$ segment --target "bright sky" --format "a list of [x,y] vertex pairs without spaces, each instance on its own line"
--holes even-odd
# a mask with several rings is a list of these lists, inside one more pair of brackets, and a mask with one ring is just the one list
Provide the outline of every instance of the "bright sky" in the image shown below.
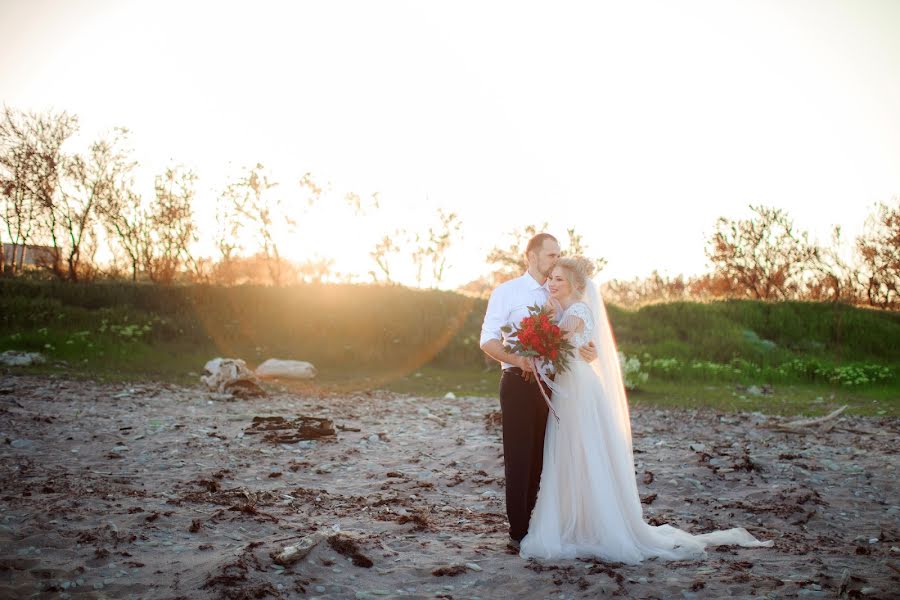
[[[0,102],[21,109],[57,109],[78,114],[88,138],[119,124],[131,128],[148,186],[151,176],[173,161],[193,166],[201,177],[199,216],[208,224],[217,189],[238,166],[265,163],[288,192],[305,171],[332,183],[336,192],[329,208],[311,211],[286,243],[292,256],[334,256],[338,270],[365,274],[372,267],[368,254],[378,238],[399,228],[421,230],[434,220],[438,206],[458,213],[463,221],[462,239],[452,251],[446,285],[462,284],[485,271],[484,254],[511,229],[547,220],[557,235],[574,225],[595,254],[609,259],[606,277],[644,276],[655,268],[672,275],[705,270],[704,243],[718,216],[745,217],[752,202],[785,208],[796,223],[824,241],[834,223],[855,236],[874,204],[900,194],[900,2],[889,0],[583,2],[253,2],[0,0]],[[338,203],[344,191],[380,192],[382,210],[358,219]]]

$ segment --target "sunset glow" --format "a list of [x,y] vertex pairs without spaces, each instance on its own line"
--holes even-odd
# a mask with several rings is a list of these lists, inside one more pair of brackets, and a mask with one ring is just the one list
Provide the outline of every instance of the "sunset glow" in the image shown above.
[[[832,225],[842,225],[848,238],[860,230],[872,204],[900,195],[900,3],[889,0],[862,2],[667,2],[562,4],[367,2],[289,3],[54,1],[0,1],[3,38],[0,60],[0,101],[22,110],[64,110],[80,115],[83,141],[121,124],[131,129],[145,193],[151,193],[153,175],[171,163],[184,163],[199,173],[198,221],[214,222],[216,194],[240,167],[264,163],[297,211],[298,227],[280,231],[279,241],[290,259],[332,258],[335,270],[357,281],[371,281],[371,248],[385,235],[422,232],[435,222],[438,207],[459,214],[462,239],[451,248],[445,287],[455,287],[488,271],[484,256],[511,229],[545,221],[560,235],[574,225],[593,253],[609,260],[605,278],[643,276],[653,270],[691,274],[705,270],[704,242],[718,216],[744,217],[751,203],[785,208],[800,226],[825,242]],[[297,182],[307,172],[331,190],[318,205],[305,208]],[[365,199],[378,192],[379,206],[357,211],[343,199],[349,191]],[[397,279],[416,283],[410,262],[397,259]],[[205,226],[201,246],[211,252],[213,231]]]

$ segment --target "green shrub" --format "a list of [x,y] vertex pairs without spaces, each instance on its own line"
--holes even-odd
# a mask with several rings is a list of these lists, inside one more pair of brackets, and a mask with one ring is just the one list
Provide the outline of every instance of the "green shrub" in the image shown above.
[[[0,349],[38,350],[68,361],[95,363],[105,368],[167,368],[198,371],[204,357],[238,356],[253,364],[269,357],[305,359],[325,368],[409,371],[427,364],[450,368],[480,368],[486,363],[477,343],[486,302],[450,292],[375,285],[304,285],[281,288],[261,286],[160,286],[122,282],[73,283],[0,278]],[[640,358],[643,368],[652,378],[707,381],[810,381],[848,385],[868,385],[891,380],[900,361],[900,314],[836,305],[795,302],[724,301],[707,304],[684,302],[648,306],[634,312],[608,306],[611,323],[622,352]]]

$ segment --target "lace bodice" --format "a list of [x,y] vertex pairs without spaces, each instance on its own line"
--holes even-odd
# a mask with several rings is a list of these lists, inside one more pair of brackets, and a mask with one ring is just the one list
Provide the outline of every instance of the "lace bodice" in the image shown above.
[[574,319],[580,319],[584,324],[584,328],[579,332],[573,333],[571,337],[571,343],[577,348],[586,344],[592,339],[594,323],[590,308],[583,302],[576,302],[567,308],[563,313],[560,322],[563,327],[573,330],[577,328]]

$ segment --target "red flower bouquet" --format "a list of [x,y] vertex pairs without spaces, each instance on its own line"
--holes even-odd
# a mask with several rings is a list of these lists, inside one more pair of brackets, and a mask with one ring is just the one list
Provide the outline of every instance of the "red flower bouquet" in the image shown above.
[[[530,358],[537,378],[544,382],[548,387],[552,385],[546,380],[537,363],[539,360],[546,364],[552,364],[557,374],[567,370],[570,358],[573,356],[574,346],[564,338],[561,329],[551,319],[550,309],[536,305],[528,308],[530,316],[524,317],[518,326],[504,326],[500,330],[508,334],[515,334],[515,341],[511,346],[510,351]],[[543,385],[538,386],[551,414],[559,421],[560,420]]]
[[554,323],[551,317],[550,309],[536,305],[529,307],[529,316],[525,317],[517,327],[505,326],[501,329],[505,334],[514,333],[516,339],[510,348],[511,352],[552,364],[556,373],[561,373],[568,369],[569,359],[573,356],[574,346],[564,338],[559,326]]

